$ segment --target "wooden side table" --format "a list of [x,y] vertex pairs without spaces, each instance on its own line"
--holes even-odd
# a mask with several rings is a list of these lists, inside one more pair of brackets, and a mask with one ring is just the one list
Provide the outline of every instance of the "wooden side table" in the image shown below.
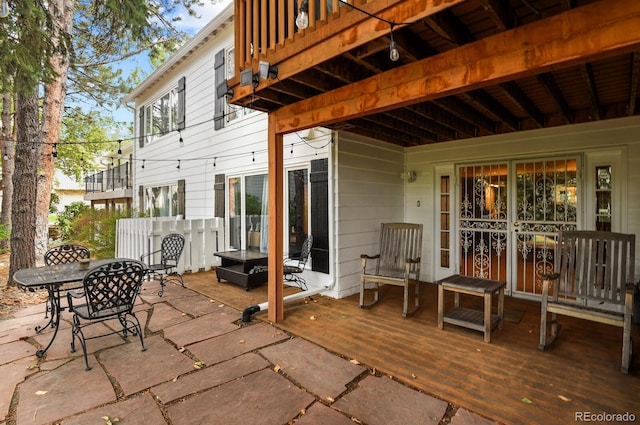
[[[490,342],[492,329],[496,327],[502,329],[504,314],[504,290],[507,282],[458,275],[454,275],[438,281],[438,329],[444,329],[444,322],[484,332],[484,342]],[[484,298],[484,312],[460,306],[460,294],[467,294]],[[446,313],[444,311],[444,291],[454,292],[454,308]],[[498,297],[498,314],[492,314],[492,297],[495,293]]]

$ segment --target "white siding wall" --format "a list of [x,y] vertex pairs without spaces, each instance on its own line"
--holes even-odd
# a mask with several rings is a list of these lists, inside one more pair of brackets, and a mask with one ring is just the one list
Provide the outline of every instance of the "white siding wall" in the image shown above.
[[[423,252],[426,252],[421,269],[423,280],[431,281],[435,280],[434,272],[435,256],[433,250],[436,244],[435,219],[438,196],[434,179],[436,167],[463,163],[482,161],[494,161],[498,159],[535,158],[569,154],[583,154],[588,165],[590,155],[596,156],[603,151],[617,151],[621,162],[619,171],[627,176],[621,176],[622,185],[620,192],[622,208],[619,231],[640,234],[640,151],[640,120],[636,117],[627,118],[524,132],[415,147],[407,149],[407,170],[417,170],[418,178],[416,182],[407,184],[407,206],[406,213],[407,221],[422,222],[425,226],[425,237],[423,241]],[[636,248],[636,263],[640,264],[640,248]],[[640,277],[640,265],[636,268],[636,274]],[[417,208],[417,200],[422,202]]]
[[335,238],[333,247],[336,275],[336,286],[330,295],[339,298],[356,293],[359,289],[361,263],[360,254],[377,255],[380,225],[383,222],[404,221],[404,183],[402,176],[404,169],[404,152],[400,147],[367,139],[348,133],[339,133],[335,150],[333,182],[334,188],[334,205],[333,214]]
[[[138,186],[159,186],[185,179],[185,219],[211,218],[214,211],[214,175],[219,174],[232,175],[266,173],[268,169],[267,126],[267,114],[255,112],[225,124],[224,129],[214,130],[214,98],[215,94],[214,57],[217,52],[233,45],[233,26],[228,26],[201,46],[184,61],[162,76],[161,80],[136,100],[136,110],[176,86],[181,77],[186,76],[186,129],[180,133],[172,132],[139,149],[136,139],[135,152],[135,208],[139,208]],[[312,159],[327,158],[330,150],[330,132],[322,129],[314,129],[311,140],[306,140],[309,130],[286,136],[284,146],[285,167],[307,166]],[[180,170],[176,169],[180,159]],[[178,142],[182,135],[183,143]]]

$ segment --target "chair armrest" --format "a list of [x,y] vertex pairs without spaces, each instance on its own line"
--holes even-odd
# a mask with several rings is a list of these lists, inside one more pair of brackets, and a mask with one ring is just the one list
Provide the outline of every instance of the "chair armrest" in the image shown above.
[[407,263],[415,264],[416,263],[420,263],[421,259],[422,258],[418,257],[414,259],[408,258],[406,260]]
[[68,308],[70,313],[73,312],[73,298],[79,299],[84,297],[85,294],[80,292],[72,291],[68,291],[67,294],[67,298]]
[[549,280],[547,281],[556,280],[559,278],[560,274],[556,272],[557,273],[546,274],[542,274],[541,277],[544,280]]
[[143,253],[140,257],[140,261],[144,261],[145,256],[146,257],[150,259],[154,254],[162,252],[160,251],[162,250],[158,250],[150,252],[146,253]]
[[378,264],[380,260],[380,254],[377,254],[373,256],[365,255],[367,254],[363,254],[359,257],[361,258],[362,268],[363,273],[365,272],[368,259],[369,260],[377,260]]

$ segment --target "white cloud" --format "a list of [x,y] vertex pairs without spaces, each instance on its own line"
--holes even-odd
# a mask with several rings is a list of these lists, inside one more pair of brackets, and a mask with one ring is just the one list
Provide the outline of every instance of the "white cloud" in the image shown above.
[[182,20],[176,23],[177,27],[190,34],[195,34],[209,22],[229,4],[234,0],[215,0],[215,4],[210,0],[203,0],[204,5],[195,7],[197,17],[191,16],[186,13],[181,13]]

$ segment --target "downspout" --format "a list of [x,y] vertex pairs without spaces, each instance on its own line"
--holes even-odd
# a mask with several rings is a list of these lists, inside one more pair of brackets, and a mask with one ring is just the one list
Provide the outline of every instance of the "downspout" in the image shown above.
[[[291,301],[293,301],[321,293],[329,289],[326,285],[325,287],[321,287],[304,291],[286,296],[282,299],[284,303]],[[246,307],[242,314],[242,322],[247,323],[251,322],[251,316],[255,313],[269,309],[268,308],[268,301],[260,304]]]

